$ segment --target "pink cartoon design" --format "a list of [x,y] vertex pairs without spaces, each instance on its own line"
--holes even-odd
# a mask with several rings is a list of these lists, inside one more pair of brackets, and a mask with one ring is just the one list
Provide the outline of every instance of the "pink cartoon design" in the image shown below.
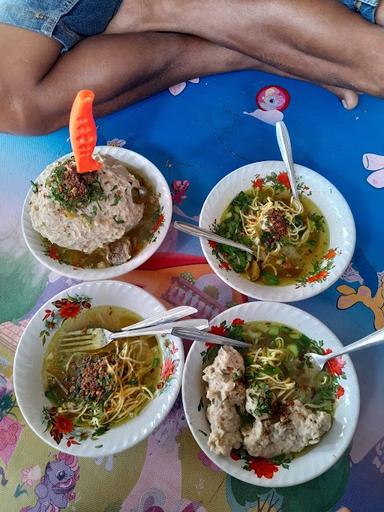
[[22,429],[21,425],[16,421],[9,417],[4,417],[0,424],[0,457],[7,465],[17,445]]
[[140,477],[131,492],[122,505],[121,512],[204,512],[205,508],[199,502],[192,502],[182,497],[181,462],[179,456],[180,443],[178,439],[181,432],[186,426],[186,421],[180,397],[166,419],[148,438],[146,458]]
[[186,193],[191,183],[187,180],[174,180],[172,183],[172,192],[171,192],[174,203],[180,206],[187,197]]
[[6,465],[11,457],[16,447],[23,427],[14,419],[10,417],[15,416],[12,411],[15,406],[16,408],[16,402],[11,381],[7,379],[4,375],[0,374],[0,457]]
[[290,96],[287,90],[280,86],[270,85],[262,88],[256,95],[256,104],[258,108],[252,112],[245,112],[243,113],[254,117],[268,124],[275,125],[278,121],[282,121],[284,117],[283,112],[289,105],[290,101]]
[[[182,93],[185,89],[187,85],[187,82],[183,82],[170,87],[169,88],[169,92],[174,96],[176,96]],[[194,78],[187,81],[190,83],[197,84],[200,82],[200,78]]]
[[45,472],[39,483],[34,490],[38,498],[36,505],[33,507],[22,508],[21,512],[59,512],[67,507],[70,501],[74,500],[76,496],[74,491],[76,483],[79,478],[79,466],[77,457],[60,452],[55,458],[46,465]]
[[24,494],[28,494],[26,487],[31,487],[37,482],[41,479],[41,469],[39,465],[34,465],[36,466],[26,468],[21,471],[21,483],[18,484],[14,493],[14,497],[18,497]]
[[363,155],[363,164],[366,170],[373,171],[367,178],[367,182],[371,185],[376,188],[384,188],[384,156],[379,155],[375,154],[367,153]]

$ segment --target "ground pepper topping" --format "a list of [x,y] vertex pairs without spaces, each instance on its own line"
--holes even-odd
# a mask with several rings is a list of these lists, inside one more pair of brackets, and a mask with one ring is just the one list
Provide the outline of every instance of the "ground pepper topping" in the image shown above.
[[97,202],[106,198],[96,172],[79,174],[76,170],[76,164],[72,158],[56,167],[49,178],[47,184],[51,191],[52,198],[58,202],[66,209],[70,211],[75,211],[79,208],[84,207],[93,202]]
[[[70,372],[70,376],[66,382],[66,386],[71,396],[78,398],[80,396],[87,401],[94,401],[99,402],[107,397],[113,389],[114,385],[114,380],[107,359],[97,356],[85,355],[80,361],[72,362],[74,373]],[[112,358],[110,362],[113,364],[117,361]]]
[[288,230],[288,223],[283,212],[276,209],[272,209],[268,216],[268,220],[271,228],[271,235],[273,236],[274,240],[278,241],[287,234]]

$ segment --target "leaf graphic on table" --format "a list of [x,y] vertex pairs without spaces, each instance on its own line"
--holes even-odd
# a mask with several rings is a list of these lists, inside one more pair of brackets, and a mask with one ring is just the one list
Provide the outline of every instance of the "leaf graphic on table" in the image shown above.
[[169,88],[169,92],[174,96],[181,94],[186,87],[186,82],[183,82],[170,87]]
[[365,153],[362,158],[363,164],[365,168],[366,169],[370,171],[376,171],[384,168],[384,156],[376,154],[369,153]]
[[372,173],[367,179],[368,183],[374,187],[377,188],[384,188],[384,169],[382,169]]

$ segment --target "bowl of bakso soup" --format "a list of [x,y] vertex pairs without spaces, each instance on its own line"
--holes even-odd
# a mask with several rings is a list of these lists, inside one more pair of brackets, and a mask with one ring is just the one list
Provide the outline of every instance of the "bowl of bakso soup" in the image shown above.
[[292,198],[288,177],[282,162],[268,161],[244,166],[227,175],[212,189],[203,206],[200,217],[200,226],[224,237],[246,245],[253,250],[253,255],[232,247],[201,239],[202,249],[211,267],[221,279],[238,291],[256,299],[287,302],[300,300],[316,295],[330,286],[340,277],[351,260],[355,245],[355,226],[351,210],[340,192],[326,179],[317,173],[303,166],[295,165],[300,202]]
[[79,284],[63,291],[51,299],[36,313],[27,326],[18,345],[14,362],[14,379],[15,393],[20,410],[29,426],[44,442],[57,449],[77,456],[98,457],[122,451],[136,444],[148,436],[166,416],[174,403],[179,392],[184,359],[182,340],[173,336],[139,336],[119,339],[103,348],[94,347],[90,352],[81,343],[65,342],[66,333],[76,331],[83,333],[86,329],[101,328],[117,331],[146,317],[162,312],[165,308],[158,300],[140,288],[126,283],[111,281],[99,281]]
[[322,371],[317,371],[305,357],[306,352],[326,353],[341,348],[342,344],[324,324],[309,314],[293,306],[271,302],[252,302],[230,308],[211,321],[211,332],[247,342],[251,345],[246,349],[194,342],[186,359],[182,388],[184,408],[189,426],[199,446],[218,467],[238,479],[251,484],[268,487],[280,487],[297,485],[317,477],[334,465],[350,444],[357,424],[359,409],[359,388],[355,370],[349,357],[343,356],[329,361]]
[[51,164],[33,181],[24,203],[22,217],[22,227],[25,240],[33,255],[49,269],[70,277],[86,280],[92,280],[116,277],[137,268],[153,255],[164,239],[168,230],[172,213],[172,203],[170,191],[165,179],[157,167],[141,155],[123,148],[110,146],[95,147],[94,157],[102,164],[98,171],[81,174],[77,172],[73,154],[66,155]]

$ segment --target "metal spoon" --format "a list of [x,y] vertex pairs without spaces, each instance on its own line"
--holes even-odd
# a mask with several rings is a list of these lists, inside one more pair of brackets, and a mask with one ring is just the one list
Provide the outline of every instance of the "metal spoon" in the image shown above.
[[281,154],[283,160],[285,164],[291,188],[292,198],[300,203],[299,195],[297,190],[292,149],[289,134],[286,126],[283,121],[276,122],[276,132],[277,140]]
[[327,361],[344,354],[350,353],[359,350],[374,346],[379,344],[384,343],[384,328],[383,328],[353,343],[348,345],[337,351],[329,354],[323,355],[312,353],[308,353],[305,355],[313,364],[319,371],[323,368]]
[[210,231],[196,226],[192,224],[175,221],[173,226],[178,230],[190,235],[202,238],[213,241],[236,248],[244,251],[252,255],[252,256],[256,256],[256,253],[249,247],[245,245],[226,238],[220,236]]

